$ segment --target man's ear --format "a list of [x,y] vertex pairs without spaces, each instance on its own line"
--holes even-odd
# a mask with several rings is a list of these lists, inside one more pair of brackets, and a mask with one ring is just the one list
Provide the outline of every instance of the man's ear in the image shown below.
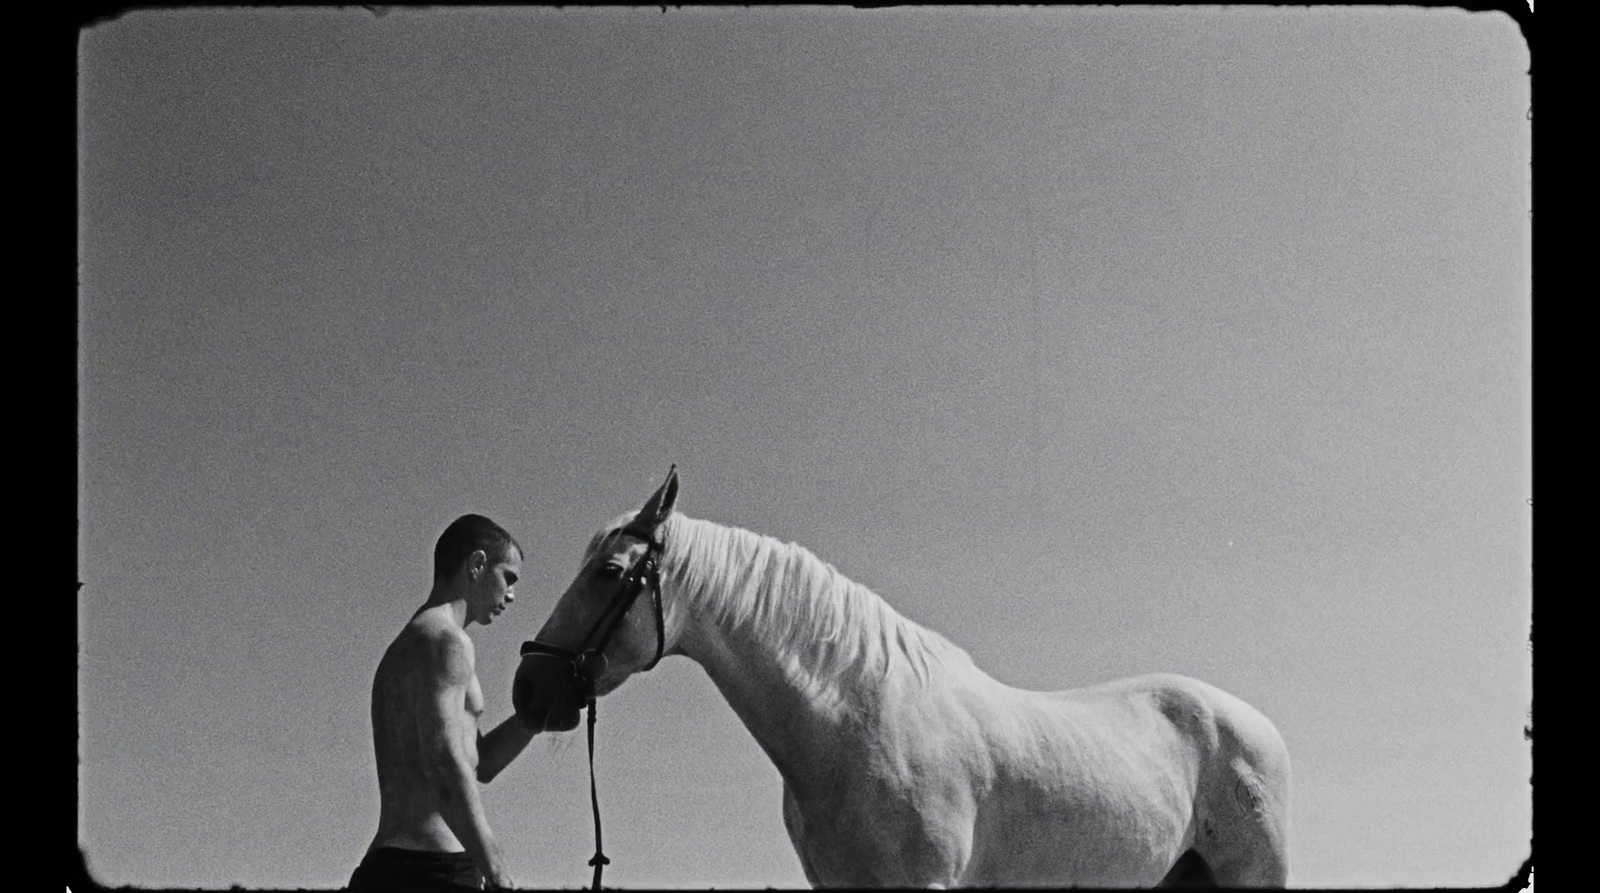
[[485,551],[481,550],[475,550],[468,558],[465,565],[466,570],[469,578],[475,580],[482,572],[487,563],[487,556]]

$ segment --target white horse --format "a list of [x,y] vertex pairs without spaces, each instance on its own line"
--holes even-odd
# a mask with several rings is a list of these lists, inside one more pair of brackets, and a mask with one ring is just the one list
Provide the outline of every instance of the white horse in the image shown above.
[[[784,782],[783,818],[806,877],[813,886],[1160,886],[1164,885],[1284,886],[1290,764],[1280,733],[1257,709],[1210,685],[1178,675],[1148,675],[1064,692],[1033,692],[1004,685],[977,668],[964,650],[897,613],[887,602],[798,545],[673,513],[678,486],[675,471],[638,514],[626,514],[598,532],[585,550],[583,567],[535,639],[541,648],[571,653],[598,648],[605,660],[588,662],[596,697],[611,692],[660,653],[685,656],[701,665],[777,768]],[[513,696],[520,714],[545,729],[574,728],[584,696],[552,661],[523,660]],[[645,556],[658,545],[658,589],[632,600],[613,598],[632,580],[636,593],[644,578],[624,571]],[[621,604],[609,642],[584,641],[600,614]]]

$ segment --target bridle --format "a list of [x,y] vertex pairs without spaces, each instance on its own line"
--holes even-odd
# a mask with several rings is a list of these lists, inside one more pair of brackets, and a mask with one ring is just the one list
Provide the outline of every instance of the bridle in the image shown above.
[[664,621],[660,596],[659,565],[664,543],[630,525],[620,530],[620,535],[632,536],[647,543],[648,549],[620,578],[621,586],[587,633],[575,651],[536,641],[524,642],[520,654],[547,654],[569,661],[586,694],[591,692],[596,673],[591,673],[590,669],[595,660],[605,662],[603,651],[641,592],[647,587],[651,590],[658,637],[656,650],[651,662],[639,671],[643,672],[654,668],[662,656],[664,648]]
[[[649,548],[620,578],[620,587],[575,651],[535,641],[524,642],[520,651],[521,655],[546,654],[566,661],[571,665],[575,684],[586,698],[588,747],[591,796],[597,851],[588,864],[594,868],[593,891],[599,891],[603,866],[610,863],[601,848],[601,824],[594,775],[594,736],[596,705],[594,690],[595,678],[604,671],[606,660],[602,652],[644,588],[651,589],[657,635],[657,646],[652,660],[638,672],[650,671],[659,663],[664,651],[664,621],[661,599],[659,568],[664,542],[630,524],[619,533],[644,541]],[[590,672],[597,661],[600,666],[599,672]]]

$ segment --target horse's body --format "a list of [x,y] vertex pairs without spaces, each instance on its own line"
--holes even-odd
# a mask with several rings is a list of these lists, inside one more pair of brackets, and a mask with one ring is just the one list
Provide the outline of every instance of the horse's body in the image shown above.
[[[1289,765],[1283,742],[1269,720],[1239,699],[1202,682],[1176,675],[1143,676],[1082,689],[1045,693],[1005,686],[976,667],[964,651],[909,619],[802,548],[746,531],[671,514],[675,478],[652,501],[665,547],[660,565],[667,651],[699,662],[773,762],[784,780],[783,818],[807,878],[814,886],[1153,886],[1193,871],[1228,886],[1285,884]],[[645,662],[656,643],[651,622],[630,615],[607,654],[610,668],[596,682],[599,695],[612,690]],[[586,554],[586,567],[636,554],[641,543],[615,533],[631,515],[601,531]],[[560,636],[568,613],[599,597],[581,572],[539,637]]]

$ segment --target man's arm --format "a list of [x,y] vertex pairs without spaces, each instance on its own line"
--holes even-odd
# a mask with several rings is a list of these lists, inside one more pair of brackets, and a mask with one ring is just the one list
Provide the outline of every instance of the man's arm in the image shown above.
[[478,753],[479,761],[476,774],[479,782],[486,784],[492,780],[521,753],[536,733],[523,722],[518,715],[514,714],[487,734],[480,734],[478,741]]
[[491,886],[508,887],[512,885],[497,841],[487,822],[467,748],[476,738],[475,722],[465,710],[467,687],[474,675],[471,658],[463,635],[445,630],[429,637],[424,665],[419,667],[421,686],[418,723],[424,750],[423,765],[443,819],[475,861]]

